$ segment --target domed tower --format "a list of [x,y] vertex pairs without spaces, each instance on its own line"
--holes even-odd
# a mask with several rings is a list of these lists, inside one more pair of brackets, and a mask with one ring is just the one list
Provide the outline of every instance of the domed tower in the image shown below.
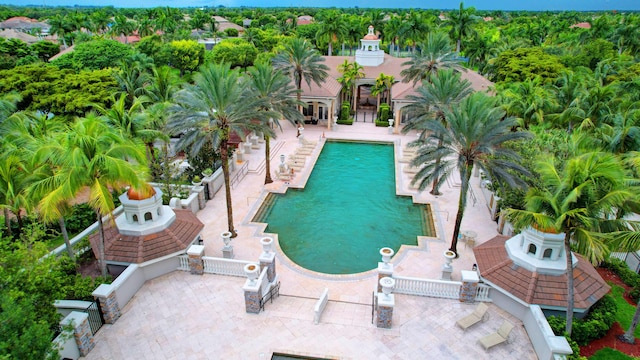
[[356,57],[355,61],[359,64],[363,66],[377,66],[383,63],[384,59],[384,51],[380,49],[380,40],[375,33],[374,28],[371,24],[368,29],[368,34],[364,36],[361,40],[361,44],[360,48],[356,52]]
[[[200,232],[204,226],[191,210],[175,209],[162,204],[162,191],[148,184],[140,189],[131,189],[119,196],[124,212],[116,218],[114,222],[105,222],[105,258],[110,265],[120,265],[134,263],[140,264],[169,255],[183,254],[189,246],[198,240]],[[97,248],[98,234],[94,234],[90,238],[94,252],[98,257]]]

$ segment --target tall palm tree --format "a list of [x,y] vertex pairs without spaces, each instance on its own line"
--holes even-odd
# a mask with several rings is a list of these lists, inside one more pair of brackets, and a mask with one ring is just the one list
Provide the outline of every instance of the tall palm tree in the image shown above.
[[[411,164],[420,168],[411,183],[417,183],[420,191],[424,190],[436,176],[447,178],[453,170],[458,169],[461,182],[461,188],[453,235],[449,250],[457,254],[457,243],[461,222],[464,214],[472,170],[474,166],[479,166],[496,184],[514,186],[524,186],[523,180],[514,174],[529,174],[525,168],[514,162],[519,160],[517,153],[505,147],[505,143],[520,140],[531,136],[528,132],[512,131],[517,121],[512,118],[504,118],[504,111],[495,105],[495,99],[483,93],[474,93],[463,100],[455,107],[444,112],[448,127],[439,120],[426,121],[421,137],[410,144],[418,147],[417,154]],[[440,162],[435,165],[438,158]]]
[[531,188],[527,194],[525,210],[507,209],[504,214],[519,228],[533,226],[537,228],[564,234],[564,244],[566,260],[567,288],[568,294],[566,319],[566,332],[571,334],[573,318],[574,278],[571,252],[572,248],[577,252],[584,255],[592,263],[596,264],[603,260],[610,250],[606,243],[612,242],[612,231],[629,230],[629,223],[625,220],[617,217],[616,212],[628,198],[635,198],[634,193],[629,188],[624,169],[619,160],[612,154],[601,152],[589,152],[571,157],[563,164],[559,164],[553,157],[547,158],[537,164],[536,169],[542,183],[542,188]]
[[400,74],[404,77],[402,81],[406,83],[413,82],[414,86],[419,82],[423,80],[429,80],[431,76],[441,69],[450,69],[463,70],[456,55],[452,52],[448,37],[443,33],[438,32],[427,35],[427,39],[420,52],[413,52],[410,59],[401,65],[409,67],[403,69]]
[[50,161],[56,169],[51,177],[41,180],[41,187],[50,191],[38,203],[41,210],[57,219],[63,215],[59,205],[67,200],[75,198],[78,192],[84,188],[89,187],[89,204],[95,212],[99,226],[98,255],[103,276],[108,275],[105,257],[104,228],[102,218],[113,211],[114,205],[111,189],[120,189],[127,185],[140,189],[147,180],[148,168],[142,147],[131,142],[109,127],[105,120],[92,113],[85,117],[76,119],[68,132],[61,134],[58,140],[45,145],[38,152],[37,157],[46,161]]
[[338,65],[338,71],[343,75],[337,79],[343,86],[347,91],[343,92],[344,96],[343,101],[353,102],[352,103],[354,110],[355,108],[356,102],[352,101],[356,96],[356,80],[365,77],[364,67],[356,62],[350,62],[346,59],[342,64]]
[[381,72],[377,78],[376,78],[374,86],[371,89],[371,94],[377,96],[377,107],[380,108],[381,96],[384,100],[390,107],[391,105],[391,88],[395,81],[394,75],[387,75]]
[[112,36],[124,36],[125,43],[128,43],[128,36],[134,32],[136,28],[136,24],[125,16],[121,14],[116,14],[114,21],[110,29]]
[[539,77],[533,80],[527,79],[522,82],[511,84],[506,90],[502,92],[500,98],[502,99],[504,108],[508,116],[513,116],[518,118],[520,125],[526,129],[532,124],[544,122],[545,115],[549,110],[553,108],[552,95],[548,89],[542,86],[540,78]]
[[188,149],[191,155],[196,156],[205,145],[209,145],[220,152],[225,183],[228,229],[233,238],[237,236],[233,222],[232,200],[231,196],[229,162],[229,141],[231,133],[244,134],[248,131],[262,132],[274,136],[273,132],[266,124],[267,113],[258,110],[267,106],[265,99],[259,99],[249,93],[248,79],[241,77],[236,70],[230,70],[229,64],[209,64],[202,67],[194,76],[194,83],[187,85],[180,91],[174,95],[175,104],[171,107],[168,128],[172,134],[183,134],[176,145],[178,149]]
[[[15,93],[6,94],[0,95],[0,148],[4,154],[7,150],[6,146],[13,144],[7,137],[10,127],[9,123],[7,121],[17,111],[17,103],[21,100],[21,96]],[[3,207],[5,226],[10,236],[12,235],[11,232],[9,211],[9,207]]]
[[[167,110],[170,106],[173,100],[173,96],[179,89],[179,84],[181,80],[178,71],[167,66],[156,67],[154,66],[151,73],[149,85],[144,88],[143,102],[152,104],[145,109],[149,120],[146,125],[150,128],[157,130],[164,134],[162,138],[162,153],[163,157],[162,162],[166,164],[169,162],[169,157],[168,144],[169,138],[167,128],[168,117]],[[155,179],[162,173],[165,173],[167,181],[170,177],[170,173],[167,169],[163,172],[160,163],[160,159],[156,159],[155,152],[153,144],[147,146],[151,153],[152,162],[150,165],[153,179]]]
[[462,1],[458,11],[449,12],[449,18],[446,22],[447,25],[451,26],[450,33],[451,38],[456,41],[456,53],[460,53],[461,49],[461,45],[463,38],[470,35],[473,31],[473,25],[478,21],[478,17],[474,15],[475,10],[473,7],[465,9]]
[[[281,70],[283,73],[291,77],[297,89],[297,99],[300,103],[302,92],[302,83],[303,79],[309,87],[313,81],[319,87],[327,77],[329,68],[323,64],[324,60],[307,40],[300,38],[296,38],[284,46],[284,50],[277,54],[272,61],[274,68]],[[298,109],[302,113],[302,106]]]
[[[406,133],[412,130],[416,130],[421,133],[421,137],[426,137],[424,126],[427,122],[435,120],[447,125],[446,111],[449,111],[461,101],[472,93],[471,83],[467,80],[461,80],[460,74],[456,73],[452,70],[440,70],[435,75],[431,75],[430,82],[423,82],[422,86],[416,89],[417,95],[410,95],[408,98],[412,103],[404,108],[410,116],[409,120],[402,131]],[[431,194],[436,195],[440,195],[439,186],[447,179],[434,173]],[[436,157],[434,168],[438,169],[439,165],[440,159]],[[442,146],[442,139],[438,139],[438,145]]]
[[386,35],[389,40],[389,54],[393,54],[395,49],[396,53],[396,57],[399,50],[399,45],[401,36],[404,29],[402,18],[394,14],[391,17],[384,25],[384,31]]
[[[39,180],[51,177],[55,167],[48,161],[40,161],[36,155],[41,147],[51,141],[55,136],[66,131],[65,122],[51,113],[31,112],[23,112],[13,115],[7,122],[7,128],[6,139],[18,149],[23,159],[28,159],[31,172],[25,192],[31,203],[36,204],[51,189],[46,189],[41,193],[36,192]],[[54,217],[42,209],[37,209],[41,219],[47,223],[57,221],[66,246],[67,253],[70,258],[75,258],[67,230],[64,217]],[[71,211],[70,205],[67,201],[63,201],[57,206],[65,216]]]
[[[17,235],[19,236],[23,227],[23,221],[22,212],[25,211],[29,212],[32,208],[32,203],[27,195],[26,190],[30,182],[29,175],[33,170],[21,155],[21,150],[15,148],[9,149],[5,147],[0,158],[0,206],[5,212],[5,223],[8,223],[10,211],[15,217],[18,224],[18,231]],[[10,224],[6,228],[11,236]]]
[[422,38],[428,33],[429,33],[430,27],[422,13],[414,10],[410,10],[405,19],[403,26],[403,30],[402,34],[405,40],[412,45],[412,53],[416,52],[417,45]]
[[347,27],[343,14],[335,10],[329,10],[318,15],[319,28],[316,34],[316,41],[326,40],[328,44],[328,56],[333,56],[333,44],[338,43],[347,35]]
[[[265,63],[260,63],[249,69],[250,84],[250,89],[253,97],[264,100],[264,106],[257,110],[265,113],[264,119],[267,119],[267,126],[271,127],[271,125],[281,128],[279,120],[282,118],[286,119],[293,124],[304,121],[304,117],[297,109],[297,103],[294,97],[296,91],[289,78],[280,71],[273,68],[272,65]],[[270,135],[264,132],[265,146],[265,185],[273,182],[270,171]]]

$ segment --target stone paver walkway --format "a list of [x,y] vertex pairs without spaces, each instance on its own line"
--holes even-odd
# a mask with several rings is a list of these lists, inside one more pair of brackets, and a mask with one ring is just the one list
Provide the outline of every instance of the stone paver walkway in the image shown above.
[[[375,271],[354,275],[327,275],[309,272],[292,263],[277,249],[277,271],[281,284],[281,296],[266,304],[265,311],[259,314],[245,314],[242,286],[245,279],[205,274],[201,277],[177,271],[147,282],[123,309],[121,318],[114,325],[105,325],[96,335],[96,346],[85,359],[270,359],[273,352],[341,359],[486,359],[502,358],[537,359],[522,323],[494,305],[490,306],[490,319],[463,332],[455,324],[456,320],[472,311],[475,305],[463,304],[458,301],[403,295],[396,295],[392,330],[378,329],[372,322],[372,297],[377,277]],[[396,275],[440,279],[443,254],[448,247],[453,230],[459,190],[454,184],[442,186],[443,196],[434,197],[426,192],[419,193],[409,188],[410,176],[403,171],[404,164],[397,164],[397,193],[414,195],[416,201],[431,203],[438,234],[415,247],[403,247],[393,259]],[[287,186],[302,187],[310,173],[313,160],[321,150],[318,146],[304,168],[288,185],[280,181],[264,186],[264,172],[250,172],[232,191],[234,222],[239,235],[232,242],[236,259],[256,261],[261,251],[259,238],[263,236],[262,227],[249,223],[267,191],[285,191]],[[389,134],[387,128],[376,128],[372,123],[356,123],[352,126],[339,126],[335,132],[320,125],[307,125],[303,136],[310,141],[328,138],[395,141],[399,150],[416,135]],[[220,190],[197,216],[206,224],[203,232],[205,255],[222,257],[220,234],[227,228],[224,190]],[[476,245],[496,236],[496,224],[491,218],[479,188],[479,178],[472,178],[472,186],[478,202],[469,204],[461,228],[473,230],[479,235]],[[291,155],[299,145],[293,126],[283,123],[283,132],[273,139],[272,170],[278,165],[280,154]],[[477,339],[496,330],[505,319],[515,324],[513,343],[500,345],[488,351],[483,350]],[[474,262],[472,250],[459,243],[460,258],[454,261],[454,280],[460,280],[459,270],[469,270]],[[329,288],[329,302],[319,325],[313,324],[313,308],[324,287]],[[264,145],[247,156],[250,170],[259,169],[264,155]]]

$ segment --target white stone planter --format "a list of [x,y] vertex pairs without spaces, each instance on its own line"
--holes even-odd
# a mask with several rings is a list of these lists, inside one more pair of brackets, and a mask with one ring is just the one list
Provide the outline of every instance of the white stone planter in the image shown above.
[[380,255],[382,256],[382,260],[385,264],[386,265],[388,264],[391,258],[394,254],[394,250],[388,247],[384,247],[380,249]]
[[390,295],[395,285],[395,281],[393,278],[389,277],[384,277],[379,280],[379,283],[381,286],[383,294],[387,297]]
[[225,248],[228,247],[231,240],[232,233],[227,231],[220,234],[221,238],[225,246]]
[[447,268],[451,268],[452,266],[452,262],[456,255],[453,251],[448,250],[444,251],[445,263],[444,267],[445,266]]
[[260,268],[257,264],[248,264],[244,266],[244,271],[247,277],[250,281],[253,284],[259,276],[259,272]]
[[268,254],[271,252],[274,239],[270,237],[264,237],[260,239],[260,242],[262,246],[263,250],[263,254]]

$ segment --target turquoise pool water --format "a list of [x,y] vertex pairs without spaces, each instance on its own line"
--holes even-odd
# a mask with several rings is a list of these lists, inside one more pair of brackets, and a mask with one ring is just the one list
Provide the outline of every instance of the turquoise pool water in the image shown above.
[[262,207],[254,221],[269,223],[265,232],[278,234],[280,246],[289,259],[306,269],[329,274],[352,274],[375,269],[381,258],[378,251],[383,247],[390,247],[397,252],[402,244],[416,245],[418,235],[431,236],[431,219],[428,207],[424,205],[414,205],[410,197],[396,196],[395,185],[393,144],[343,142],[326,142],[304,190],[289,189],[285,195],[273,195]]

